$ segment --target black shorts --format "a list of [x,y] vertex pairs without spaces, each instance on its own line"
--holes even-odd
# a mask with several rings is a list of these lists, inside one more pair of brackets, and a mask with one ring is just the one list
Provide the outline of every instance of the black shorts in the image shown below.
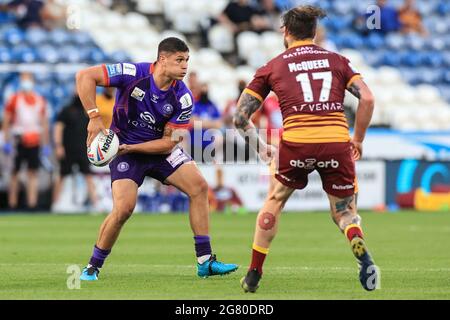
[[40,162],[39,156],[40,148],[39,146],[33,147],[25,147],[20,141],[17,145],[17,152],[15,156],[14,163],[14,173],[17,173],[20,169],[23,162],[27,162],[27,168],[30,170],[36,170],[39,168]]
[[81,155],[74,155],[66,154],[66,155],[60,162],[60,175],[62,176],[66,176],[72,173],[74,165],[78,165],[80,173],[85,174],[91,174],[90,163],[85,154]]

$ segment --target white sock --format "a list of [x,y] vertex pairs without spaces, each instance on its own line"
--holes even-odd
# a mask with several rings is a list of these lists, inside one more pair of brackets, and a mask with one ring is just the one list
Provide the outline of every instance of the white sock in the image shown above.
[[203,264],[204,262],[208,261],[211,256],[211,254],[207,254],[209,255],[205,255],[198,257],[197,256],[197,260],[199,264]]

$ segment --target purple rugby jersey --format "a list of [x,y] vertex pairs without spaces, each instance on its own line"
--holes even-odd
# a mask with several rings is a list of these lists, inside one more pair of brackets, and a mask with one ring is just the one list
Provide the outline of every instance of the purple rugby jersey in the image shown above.
[[166,124],[176,127],[187,127],[191,116],[193,105],[192,94],[183,82],[175,80],[167,91],[160,90],[156,85],[153,78],[153,71],[154,67],[152,63],[119,63],[103,65],[104,76],[106,80],[107,86],[116,87],[117,91],[111,127],[117,134],[121,144],[134,144],[141,143],[162,138]]

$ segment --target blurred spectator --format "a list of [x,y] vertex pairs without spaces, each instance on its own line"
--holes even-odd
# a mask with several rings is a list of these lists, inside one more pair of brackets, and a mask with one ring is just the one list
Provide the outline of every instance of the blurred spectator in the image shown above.
[[0,10],[4,11],[6,10],[12,12],[16,17],[17,23],[20,28],[25,29],[32,27],[43,27],[49,29],[65,26],[66,18],[66,6],[54,0],[49,0],[45,1],[39,0],[14,0],[5,5],[0,5]]
[[263,31],[264,30],[280,30],[281,22],[280,18],[281,12],[273,0],[259,0],[259,16],[255,16],[257,17],[256,21],[259,25],[259,30]]
[[224,184],[223,171],[220,167],[217,167],[216,172],[216,185],[213,190],[214,192],[217,208],[216,206],[216,211],[229,213],[233,212],[236,213],[239,209],[241,212],[243,204],[240,198],[235,189]]
[[399,31],[401,26],[400,23],[398,13],[395,7],[388,5],[387,0],[377,0],[376,4],[380,9],[379,29],[369,30],[367,23],[369,19],[373,20],[373,12],[365,13],[357,18],[355,22],[355,27],[361,32],[366,34],[372,31],[376,31],[385,34],[393,32]]
[[318,26],[317,28],[316,35],[314,39],[314,41],[316,45],[325,49],[329,51],[335,52],[339,51],[338,50],[336,46],[332,41],[327,38],[326,33],[326,29],[322,26]]
[[49,129],[47,115],[47,105],[45,99],[34,91],[34,82],[32,74],[23,72],[20,76],[20,87],[18,92],[12,96],[6,104],[3,123],[5,142],[3,148],[5,155],[12,155],[15,144],[16,149],[13,172],[11,176],[8,200],[9,205],[11,209],[16,209],[18,205],[18,200],[19,182],[18,175],[23,162],[27,163],[28,178],[26,186],[27,190],[27,204],[29,209],[33,210],[37,208],[38,184],[37,176],[40,163],[40,151],[46,158],[50,154],[49,141]]
[[44,2],[39,0],[15,0],[8,3],[6,7],[9,11],[13,12],[16,17],[18,26],[23,29],[26,29],[30,27],[44,27],[42,19],[41,12],[44,7]]
[[399,10],[398,14],[401,25],[401,32],[406,34],[407,33],[418,33],[424,36],[428,34],[427,33],[422,23],[422,17],[418,10],[415,7],[415,0],[405,0],[404,4]]
[[84,177],[86,181],[89,199],[92,206],[96,207],[97,203],[96,190],[90,168],[90,164],[86,155],[87,151],[86,143],[87,135],[87,127],[89,120],[85,112],[79,97],[75,96],[69,104],[61,110],[57,117],[54,128],[54,136],[55,152],[60,168],[60,174],[55,183],[54,189],[53,200],[54,205],[58,202],[63,184],[64,179],[69,175],[73,173],[74,166],[76,165],[79,171]]
[[196,101],[199,99],[200,95],[201,87],[199,79],[197,72],[193,71],[189,73],[187,80],[188,86],[192,93],[195,101]]
[[44,27],[48,29],[62,28],[66,28],[66,19],[67,7],[59,1],[53,0],[46,0],[44,6],[40,12]]
[[[202,139],[201,149],[203,154],[204,149],[211,144],[214,143],[214,150],[212,156],[222,161],[223,154],[222,150],[223,144],[223,140],[222,136],[207,137],[203,136],[208,129],[221,129],[223,125],[220,113],[217,107],[210,99],[208,95],[208,87],[206,83],[203,83],[200,88],[200,95],[197,101],[195,101],[191,121],[194,127],[191,130],[191,151],[194,156],[196,155],[195,148],[199,147],[195,139],[196,135],[201,135]],[[201,130],[195,130],[195,121],[201,121]],[[207,161],[209,159],[202,159],[203,161]]]
[[104,87],[102,94],[96,96],[96,105],[99,110],[100,115],[105,128],[109,128],[111,124],[113,115],[113,109],[115,102],[115,88],[113,87]]
[[261,17],[261,13],[256,9],[250,5],[249,0],[236,0],[234,1],[230,1],[218,18],[217,17],[218,21],[226,26],[236,35],[243,31],[253,31],[258,32],[263,31],[268,29],[269,27],[268,23]]

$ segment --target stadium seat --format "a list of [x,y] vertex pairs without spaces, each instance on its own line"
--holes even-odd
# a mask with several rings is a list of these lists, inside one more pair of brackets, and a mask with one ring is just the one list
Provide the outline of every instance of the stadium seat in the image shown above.
[[147,28],[149,25],[149,23],[146,17],[138,13],[134,12],[128,12],[123,18],[124,22],[123,26],[127,28],[135,30]]
[[186,11],[182,11],[175,15],[172,22],[173,24],[173,28],[178,31],[183,33],[184,34],[192,34],[197,33],[199,29],[198,16],[194,15],[192,12]]
[[37,48],[37,53],[39,60],[48,63],[52,64],[56,63],[60,61],[60,54],[58,50],[54,47],[50,45],[45,45]]
[[31,46],[36,46],[40,45],[45,44],[49,41],[49,35],[48,31],[38,28],[29,28],[25,33],[25,41]]
[[384,40],[383,36],[376,32],[371,32],[369,36],[365,39],[365,44],[368,48],[373,49],[380,49],[384,44]]
[[17,28],[12,28],[5,30],[2,38],[3,38],[7,45],[11,46],[15,46],[18,45],[23,42],[25,38],[25,34],[24,33],[21,29]]
[[0,63],[8,63],[12,62],[13,59],[12,54],[10,49],[6,47],[0,47]]
[[238,53],[238,54],[240,58],[245,59],[247,59],[249,55],[252,51],[256,51],[255,48],[258,48],[260,42],[259,37],[256,33],[248,31],[240,33],[237,37]]
[[217,24],[211,28],[208,33],[208,39],[211,47],[216,50],[222,53],[228,53],[233,52],[234,48],[234,37],[232,33],[229,29],[222,25]]
[[49,40],[56,46],[61,46],[69,42],[71,38],[68,32],[62,29],[53,29],[49,34]]

